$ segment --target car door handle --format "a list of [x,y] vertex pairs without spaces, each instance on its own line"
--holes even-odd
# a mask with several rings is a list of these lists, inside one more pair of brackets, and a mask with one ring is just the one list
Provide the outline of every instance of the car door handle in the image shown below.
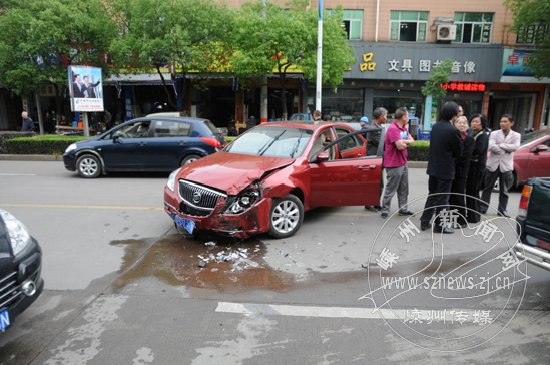
[[359,169],[364,170],[372,170],[376,169],[377,166],[375,165],[362,165],[358,166]]

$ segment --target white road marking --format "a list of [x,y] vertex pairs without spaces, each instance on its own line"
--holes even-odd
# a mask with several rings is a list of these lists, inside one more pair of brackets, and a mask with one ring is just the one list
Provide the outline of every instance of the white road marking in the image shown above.
[[98,205],[70,205],[48,204],[18,204],[0,203],[0,207],[23,208],[37,208],[60,209],[87,209],[120,210],[129,210],[152,211],[163,211],[164,209],[160,207],[126,206],[120,206]]
[[36,174],[26,173],[0,173],[0,176],[37,176]]
[[374,308],[362,307],[334,307],[312,306],[281,305],[273,304],[232,303],[232,302],[219,302],[215,311],[223,313],[250,314],[275,315],[285,316],[306,317],[339,318],[376,319],[403,319],[400,315],[404,315],[405,310],[399,310],[393,311],[389,309],[381,309],[375,313]]

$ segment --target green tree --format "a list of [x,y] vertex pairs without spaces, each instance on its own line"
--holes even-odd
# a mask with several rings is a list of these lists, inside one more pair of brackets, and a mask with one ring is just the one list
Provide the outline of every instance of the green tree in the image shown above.
[[437,105],[439,100],[445,96],[448,91],[440,86],[448,81],[452,70],[453,60],[448,59],[438,64],[440,65],[434,67],[430,76],[421,89],[422,94],[426,97],[425,102],[425,107],[423,123],[424,129],[427,130],[431,129],[432,107],[435,98],[435,105]]
[[204,72],[212,70],[212,65],[223,59],[225,50],[223,45],[224,40],[230,32],[231,18],[227,15],[229,11],[226,7],[208,0],[176,0],[168,1],[146,0],[116,0],[112,8],[113,17],[117,23],[120,36],[111,43],[110,49],[119,70],[139,72],[154,68],[162,80],[167,97],[172,108],[177,109],[172,97],[172,93],[167,86],[161,69],[167,67],[171,68],[171,77],[174,81],[178,72],[184,80],[186,75],[189,71]]
[[[251,79],[276,72],[281,76],[283,92],[282,102],[283,118],[287,117],[286,90],[287,73],[295,66],[303,72],[306,79],[312,81],[316,80],[317,50],[317,11],[313,9],[307,10],[306,6],[307,2],[301,1],[294,1],[287,10],[276,4],[268,3],[263,6],[260,2],[244,4],[235,15],[236,23],[231,42],[233,52],[231,63],[234,74],[242,78]],[[342,11],[335,11],[324,19],[323,44],[323,82],[330,84],[335,87],[342,83],[344,71],[354,62],[353,49],[348,45],[346,35],[342,27]]]
[[[550,25],[550,2],[547,0],[506,0],[506,4],[512,11],[514,15],[514,21],[512,30],[518,34],[521,34],[521,30],[529,26]],[[533,72],[534,76],[539,78],[544,77],[550,77],[550,33],[546,32],[540,32],[534,39],[536,49],[529,57],[526,63],[527,67]]]
[[[34,93],[41,87],[48,84],[54,85],[56,90],[58,114],[62,109],[64,92],[68,85],[67,66],[73,64],[84,64],[103,67],[105,75],[109,70],[101,60],[114,34],[114,25],[103,9],[103,5],[97,0],[7,0],[2,2],[3,10],[0,14],[0,71],[0,84],[22,96]],[[43,123],[39,112],[40,131],[43,132]]]
[[424,96],[431,96],[437,99],[443,98],[447,93],[446,89],[442,88],[441,85],[447,83],[452,70],[453,61],[449,59],[442,61],[438,66],[433,67],[432,72],[429,78],[421,88],[421,91]]

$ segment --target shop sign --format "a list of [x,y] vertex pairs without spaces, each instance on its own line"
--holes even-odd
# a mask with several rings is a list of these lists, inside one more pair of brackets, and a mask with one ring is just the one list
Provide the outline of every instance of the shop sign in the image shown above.
[[451,80],[460,80],[474,83],[480,80],[484,82],[499,82],[501,75],[501,71],[503,47],[499,45],[474,45],[454,44],[442,46],[437,44],[432,44],[384,42],[358,42],[353,44],[357,60],[352,69],[346,72],[345,78],[388,80],[427,80],[436,66],[447,60],[452,60]]
[[532,51],[528,50],[505,49],[503,57],[503,76],[531,76],[533,75],[526,66],[527,61]]
[[487,89],[485,83],[477,82],[448,82],[440,85],[442,89],[454,91],[471,92],[483,92]]

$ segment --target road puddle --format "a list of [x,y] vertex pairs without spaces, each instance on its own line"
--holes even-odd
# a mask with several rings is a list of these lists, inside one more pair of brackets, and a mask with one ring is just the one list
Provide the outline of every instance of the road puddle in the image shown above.
[[238,243],[225,239],[214,240],[216,246],[204,246],[212,240],[187,240],[178,235],[168,235],[156,243],[147,250],[148,244],[142,240],[113,241],[112,245],[125,247],[125,254],[119,271],[121,274],[113,284],[113,290],[117,291],[140,279],[152,276],[171,286],[183,286],[191,288],[212,289],[222,292],[228,293],[259,289],[283,292],[289,290],[294,284],[295,280],[294,275],[271,269],[263,259],[266,249],[263,243],[254,239],[249,239]]

